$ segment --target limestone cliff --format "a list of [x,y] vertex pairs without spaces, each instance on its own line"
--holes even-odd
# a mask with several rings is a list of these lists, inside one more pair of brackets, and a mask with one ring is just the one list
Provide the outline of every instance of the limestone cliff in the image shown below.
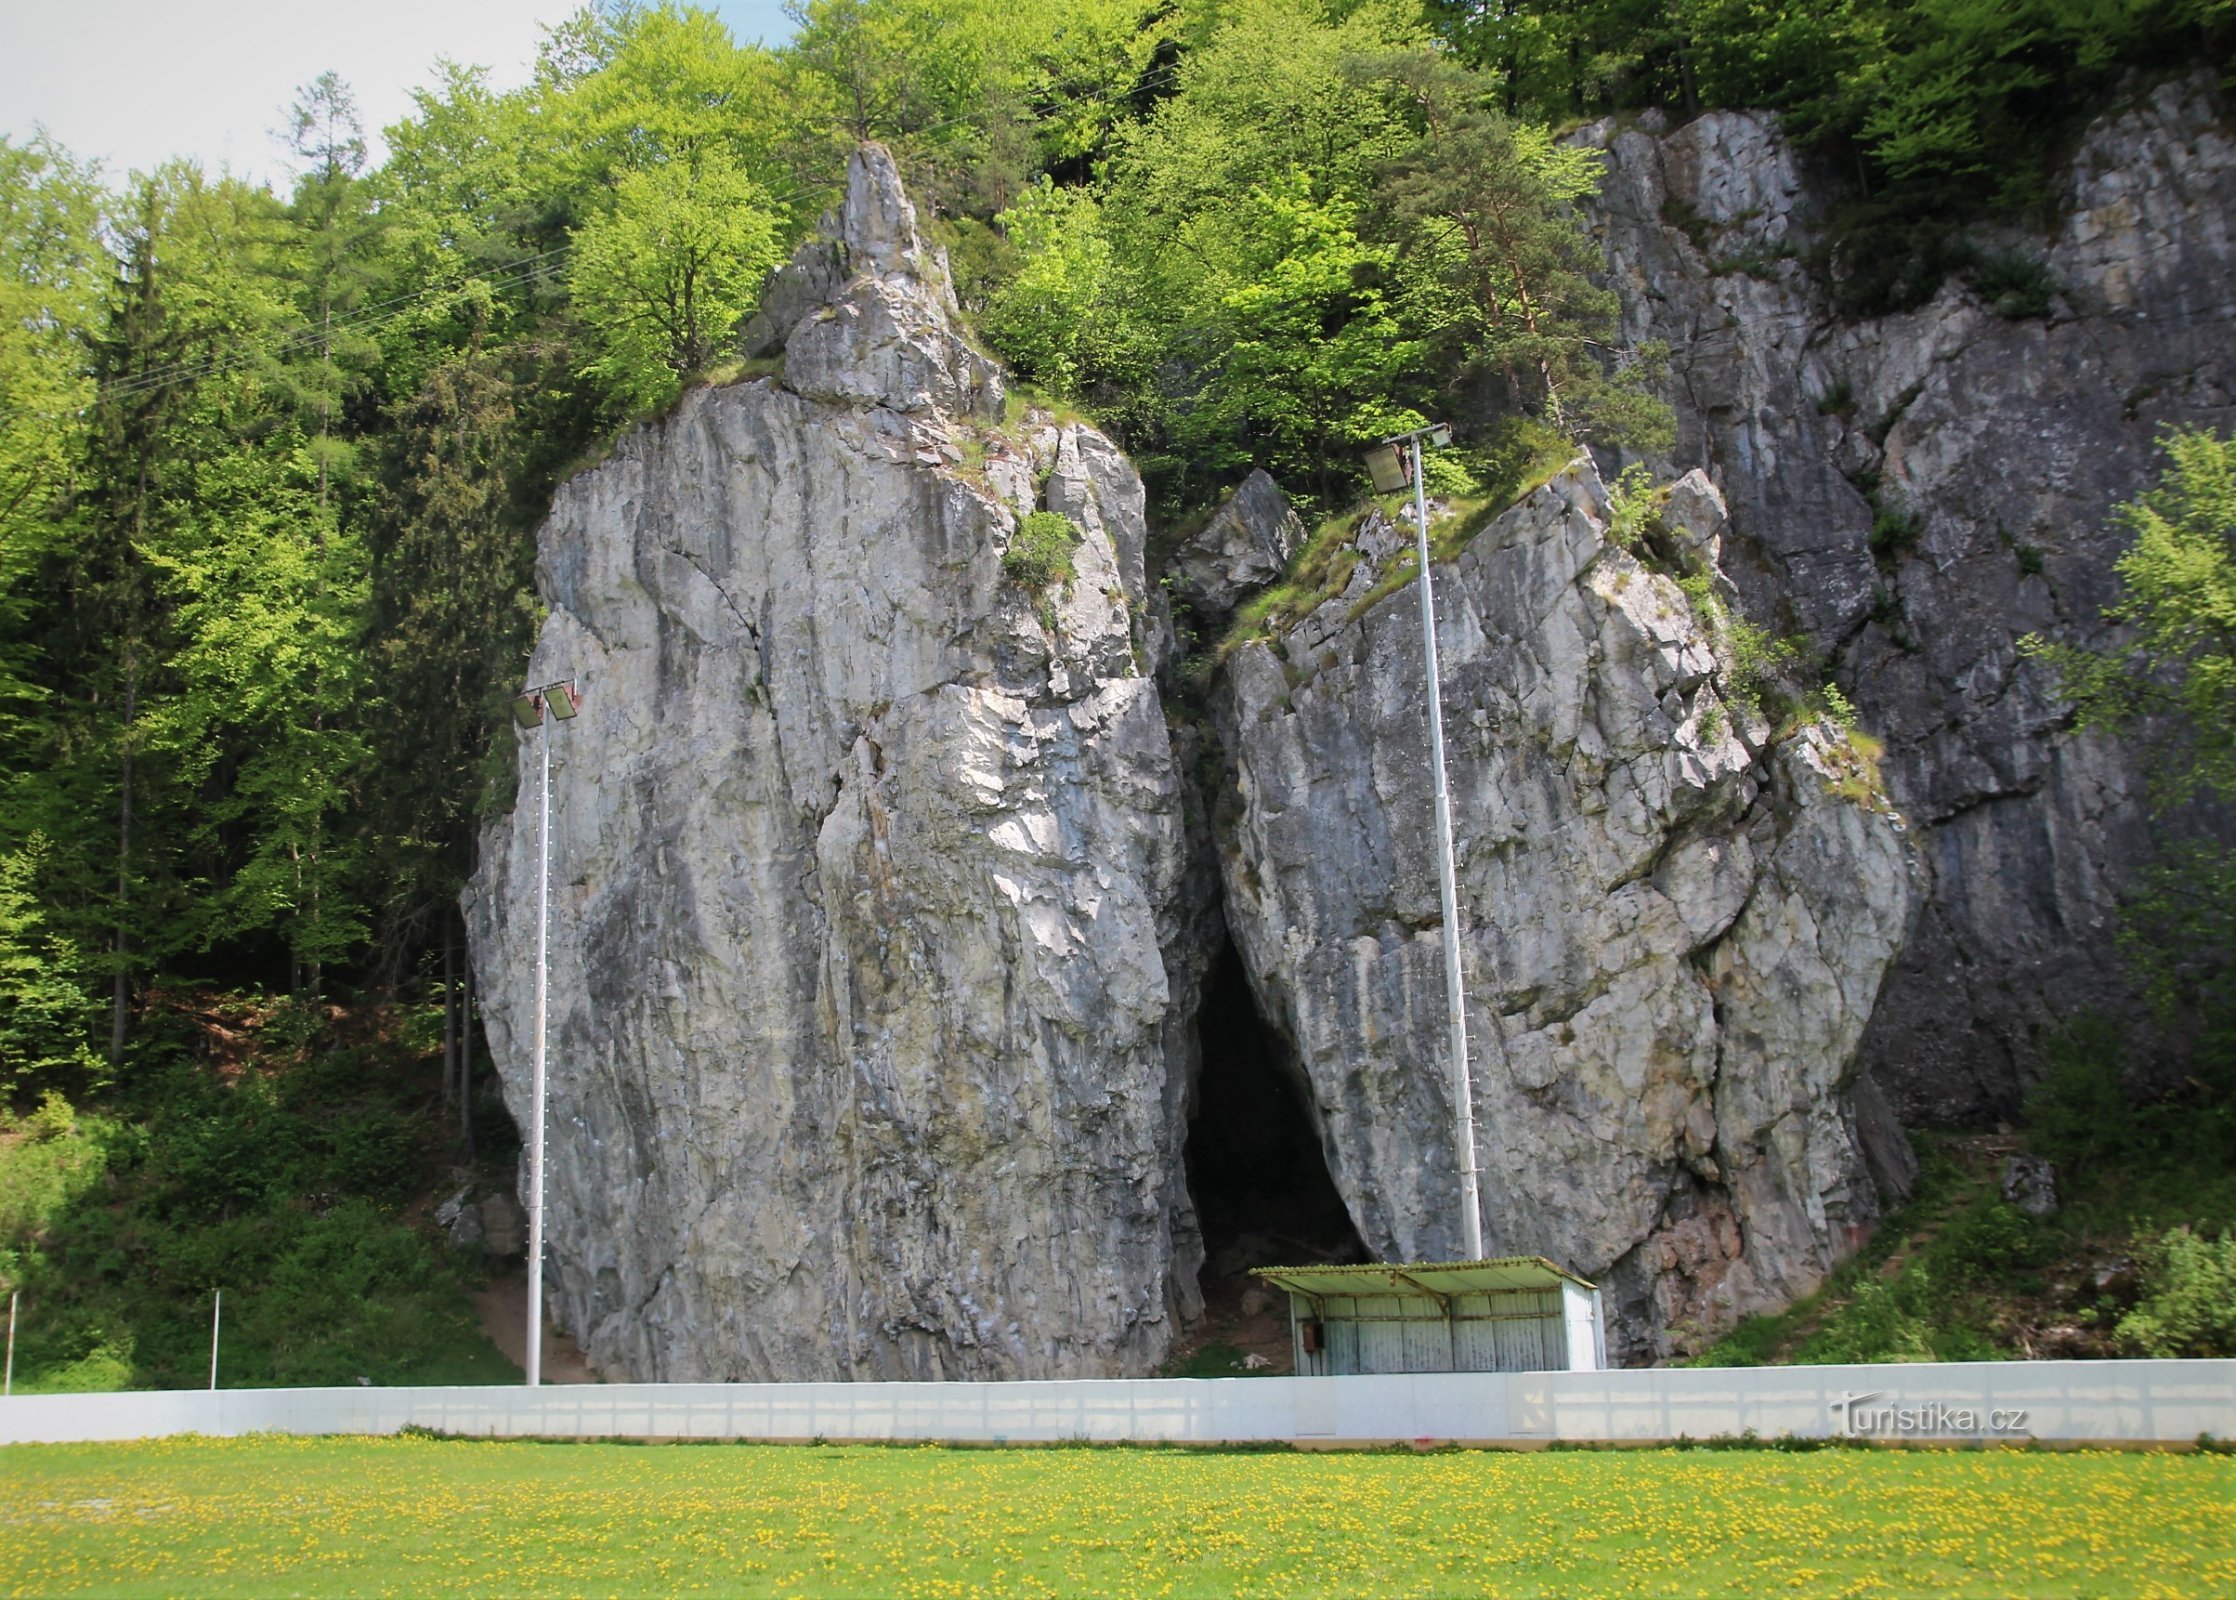
[[[1673,580],[1609,541],[1607,494],[1582,462],[1492,523],[1438,573],[1438,605],[1487,1250],[1547,1253],[1608,1284],[1612,1348],[1629,1359],[1662,1355],[1812,1287],[1879,1213],[1870,1163],[1906,1160],[1899,1133],[1854,1070],[1855,1048],[1910,917],[1908,845],[1862,754],[1828,723],[1776,740],[1716,653],[1716,627]],[[1228,919],[1264,1009],[1291,1045],[1321,1123],[1332,1172],[1369,1247],[1387,1260],[1447,1259],[1459,1244],[1423,670],[1412,589],[1376,596],[1387,565],[1411,546],[1371,521],[1346,584],[1284,634],[1242,645],[1224,669],[1219,720],[1239,794],[1224,861]],[[1715,492],[1697,473],[1675,487],[1669,512],[1698,561],[1713,564],[1723,516]]]
[[[1101,1375],[1152,1369],[1194,1301],[1198,1245],[1179,1162],[1199,955],[1178,892],[1188,868],[1181,788],[1156,691],[1136,656],[1145,535],[1139,478],[1099,433],[1037,415],[1003,426],[1000,376],[954,329],[943,263],[921,243],[889,158],[871,146],[854,159],[843,209],[772,288],[758,344],[783,353],[783,376],[688,393],[671,417],[624,437],[608,462],[564,487],[540,536],[539,587],[548,606],[529,681],[577,677],[585,705],[553,739],[549,1279],[552,1314],[603,1370],[642,1379]],[[466,903],[491,1043],[515,1119],[527,1122],[537,830],[532,734],[522,753],[521,806],[492,826]],[[1070,582],[1032,593],[1003,573],[1003,552],[1025,513],[1042,506],[1070,516],[1080,535]]]
[[1729,571],[1758,618],[1807,631],[1832,655],[1840,683],[1887,746],[1892,799],[1917,824],[1931,879],[1923,916],[1865,1037],[1864,1060],[1907,1118],[1978,1120],[2010,1115],[2037,1062],[2041,1029],[2083,1007],[2128,1006],[2111,936],[2122,890],[2150,849],[2135,756],[2102,737],[2073,738],[2042,670],[2020,658],[2016,642],[2031,630],[2096,641],[2121,539],[2106,513],[2155,477],[2152,438],[2166,424],[2236,425],[2236,145],[2209,77],[2166,84],[2090,128],[2071,168],[2066,215],[2050,237],[1989,236],[1987,246],[2038,259],[2051,294],[2047,314],[2008,316],[1957,281],[1917,311],[1862,321],[1843,320],[1807,264],[1826,206],[1771,119],[1716,112],[1675,131],[1603,123],[1585,135],[1610,153],[1601,218],[1630,337],[1668,340],[1680,439],[1668,470],[1706,468],[1730,504],[1735,540]]
[[[467,899],[474,957],[509,1104],[525,1120],[534,928],[534,736],[554,758],[550,1270],[553,1315],[607,1372],[642,1378],[1005,1377],[1150,1371],[1195,1310],[1202,1243],[1181,1154],[1198,1085],[1198,1009],[1224,921],[1359,1235],[1374,1253],[1432,1257],[1452,1250],[1452,1117],[1416,618],[1388,589],[1407,540],[1370,518],[1335,593],[1274,637],[1236,648],[1211,682],[1212,728],[1168,714],[1151,669],[1174,667],[1167,594],[1201,624],[1279,575],[1304,531],[1261,474],[1154,574],[1138,477],[1094,429],[1007,404],[997,369],[958,331],[944,262],[924,244],[889,159],[868,147],[851,168],[845,204],[770,286],[747,350],[774,370],[692,392],[562,491],[542,532],[538,581],[549,610],[529,681],[576,676],[587,695],[580,719],[530,737],[520,806],[491,826]],[[2047,266],[2059,289],[2049,316],[2009,319],[1957,286],[1904,317],[1842,321],[1802,263],[1817,213],[1808,185],[1767,120],[1592,129],[1611,155],[1603,218],[1630,334],[1673,343],[1669,535],[1729,605],[1823,641],[1865,725],[1886,735],[1882,778],[1867,752],[1829,722],[1773,731],[1740,686],[1726,631],[1662,569],[1612,538],[1606,490],[1587,461],[1512,507],[1439,571],[1486,1225],[1494,1249],[1544,1251],[1610,1287],[1612,1347],[1631,1360],[1684,1347],[1808,1290],[1907,1181],[1907,1152],[1884,1095],[1911,1115],[2005,1108],[2024,1077],[2029,1034],[2050,1017],[2120,991],[2104,937],[2122,883],[2147,846],[2132,760],[2064,732],[2048,688],[2016,657],[2029,630],[2090,631],[2109,584],[2104,511],[2151,474],[2149,438],[2167,420],[2230,421],[2236,160],[2205,86],[2174,86],[2092,131]],[[1031,586],[1005,555],[1032,511],[1063,514],[1078,534],[1068,576]]]

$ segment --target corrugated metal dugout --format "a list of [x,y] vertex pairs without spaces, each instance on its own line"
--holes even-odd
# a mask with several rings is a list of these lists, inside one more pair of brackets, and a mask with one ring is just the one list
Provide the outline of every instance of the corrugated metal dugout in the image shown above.
[[1255,1277],[1289,1294],[1296,1373],[1301,1376],[1463,1371],[1602,1370],[1606,1361],[1600,1295],[1594,1285],[1538,1256],[1455,1263],[1337,1265],[1253,1269]]

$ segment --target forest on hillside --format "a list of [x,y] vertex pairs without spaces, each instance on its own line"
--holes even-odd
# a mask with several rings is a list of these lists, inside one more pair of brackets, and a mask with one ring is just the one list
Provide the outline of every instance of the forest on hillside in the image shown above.
[[[1649,389],[1661,352],[1622,346],[1584,211],[1598,167],[1561,134],[1597,115],[1774,108],[1843,199],[1818,266],[1857,312],[1920,302],[1949,274],[1979,270],[1962,229],[1983,217],[2040,225],[2056,206],[2052,175],[2084,122],[2140,76],[2231,57],[2235,0],[800,0],[787,44],[740,47],[708,11],[624,2],[586,9],[547,34],[529,82],[500,92],[475,65],[440,63],[375,163],[346,81],[328,73],[285,109],[285,190],[178,162],[134,174],[99,171],[43,138],[0,143],[0,1100],[25,1111],[46,1094],[223,1118],[173,1071],[227,1016],[273,1016],[307,1040],[346,1002],[416,999],[456,968],[457,905],[482,819],[512,803],[509,701],[538,622],[532,537],[555,485],[691,384],[729,379],[762,282],[831,203],[858,140],[894,148],[979,338],[1031,387],[1095,416],[1141,464],[1159,520],[1177,524],[1259,465],[1301,499],[1337,507],[1358,494],[1360,445],[1438,416],[1461,431],[1436,464],[1440,492],[1495,498],[1535,461],[1579,441],[1650,451],[1670,425]],[[339,1189],[392,1208],[409,1187],[396,1096],[356,1079],[354,1108],[381,1137],[346,1151],[307,1101],[258,1111],[297,1151],[244,1166],[168,1141],[138,1156],[155,1218],[196,1171],[262,1172],[256,1192],[206,1184],[190,1203],[238,1221],[356,1158],[390,1164]],[[320,1060],[377,1058],[358,1036]]]

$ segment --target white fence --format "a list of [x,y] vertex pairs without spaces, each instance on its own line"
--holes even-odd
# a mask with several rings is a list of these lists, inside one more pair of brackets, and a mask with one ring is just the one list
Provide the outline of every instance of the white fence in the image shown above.
[[1449,1373],[1302,1378],[915,1383],[628,1384],[543,1387],[270,1389],[11,1397],[0,1401],[0,1443],[136,1439],[179,1434],[388,1434],[410,1425],[459,1435],[1014,1443],[1066,1441],[1345,1444],[1408,1441],[1527,1445],[1558,1441],[1636,1443],[1742,1434],[1828,1438],[1850,1433],[1897,1441],[1951,1443],[2150,1444],[2236,1438],[2236,1360],[2198,1360],[1623,1370],[1582,1373]]

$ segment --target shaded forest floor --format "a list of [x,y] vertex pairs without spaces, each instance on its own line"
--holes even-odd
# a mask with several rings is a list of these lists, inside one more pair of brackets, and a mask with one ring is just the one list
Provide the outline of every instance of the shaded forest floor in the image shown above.
[[183,991],[155,996],[145,1015],[145,1033],[117,1088],[75,1107],[57,1095],[0,1119],[0,1283],[22,1291],[14,1383],[21,1393],[202,1385],[208,1381],[213,1293],[224,1291],[218,1378],[222,1386],[517,1382],[520,1368],[486,1337],[473,1300],[492,1265],[478,1249],[455,1247],[432,1213],[450,1193],[508,1190],[518,1141],[484,1063],[475,1108],[479,1158],[469,1163],[442,1088],[439,1008],[376,1003],[313,1008],[256,996]]

